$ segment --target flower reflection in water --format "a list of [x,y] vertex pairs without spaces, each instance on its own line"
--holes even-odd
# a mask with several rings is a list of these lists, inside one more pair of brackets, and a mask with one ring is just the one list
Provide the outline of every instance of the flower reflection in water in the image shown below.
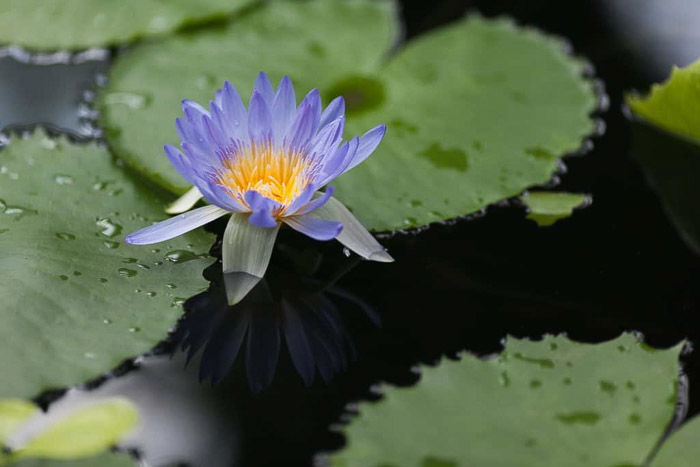
[[[344,313],[361,312],[375,325],[380,326],[379,316],[371,307],[357,297],[334,284],[336,279],[328,283],[309,278],[290,278],[290,274],[273,269],[269,271],[267,279],[259,283],[244,300],[233,306],[228,305],[224,290],[218,288],[194,298],[189,312],[181,321],[175,334],[176,340],[188,356],[188,361],[201,351],[199,377],[201,381],[219,382],[226,377],[239,355],[244,359],[249,386],[253,392],[260,392],[272,384],[283,347],[288,351],[292,364],[307,386],[313,385],[317,373],[326,384],[336,373],[344,371],[358,354],[344,323]],[[275,284],[285,284],[279,288]]]

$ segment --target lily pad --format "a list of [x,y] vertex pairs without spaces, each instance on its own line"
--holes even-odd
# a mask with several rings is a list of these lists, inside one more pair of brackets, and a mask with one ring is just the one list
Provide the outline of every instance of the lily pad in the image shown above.
[[20,399],[4,399],[0,401],[0,445],[4,442],[7,436],[18,427],[38,412],[39,408],[31,402]]
[[583,194],[544,192],[531,191],[523,194],[521,199],[528,209],[528,213],[527,218],[532,220],[540,226],[548,226],[552,225],[561,219],[567,218],[573,214],[574,209],[586,206],[591,203],[591,197]]
[[631,95],[627,96],[627,103],[636,114],[649,122],[678,135],[696,140],[695,142],[700,144],[700,115],[698,111],[700,104],[700,60],[685,68],[673,68],[671,76],[665,83],[653,85],[650,93],[646,96]]
[[652,350],[640,343],[634,336],[627,334],[609,342],[595,345],[576,343],[562,337],[547,337],[539,342],[509,338],[504,353],[489,361],[466,356],[460,361],[444,361],[437,366],[423,368],[420,382],[409,388],[386,387],[384,399],[375,403],[362,403],[359,413],[345,430],[348,445],[330,459],[333,466],[455,466],[459,465],[490,466],[530,465],[545,466],[614,466],[641,465],[663,433],[673,415],[680,346],[667,350]]
[[163,218],[163,200],[113,162],[106,150],[95,145],[73,145],[65,140],[52,140],[37,132],[28,139],[13,138],[0,155],[0,293],[3,305],[0,309],[0,397],[31,398],[46,390],[70,386],[96,377],[118,365],[124,359],[142,354],[164,338],[180,314],[182,300],[207,287],[201,271],[212,261],[206,254],[214,238],[201,230],[150,248],[131,246],[123,243],[123,235]]
[[120,453],[107,452],[97,456],[81,459],[58,460],[54,459],[27,459],[19,461],[15,463],[7,464],[0,464],[7,467],[97,467],[134,467],[137,465],[129,455]]
[[277,1],[242,16],[226,28],[183,35],[139,46],[117,59],[99,102],[101,121],[111,148],[131,165],[162,186],[178,194],[189,188],[162,154],[163,143],[178,143],[173,119],[180,115],[179,102],[185,97],[204,102],[212,98],[215,90],[228,78],[244,94],[249,93],[257,73],[263,69],[276,79],[288,73],[301,93],[316,86],[327,101],[336,95],[345,95],[348,105],[347,135],[357,135],[379,123],[388,123],[389,132],[372,158],[337,181],[337,195],[371,230],[382,231],[413,227],[472,213],[494,202],[514,196],[531,186],[547,182],[558,167],[560,156],[577,150],[595,126],[589,114],[597,107],[597,98],[590,81],[582,77],[584,64],[570,56],[560,41],[531,29],[521,28],[506,20],[490,20],[474,16],[410,42],[392,56],[390,48],[399,30],[393,1],[350,0],[318,1],[301,2]]
[[119,0],[72,0],[68,2],[61,0],[0,0],[0,43],[47,50],[66,49],[79,49],[98,46],[104,46],[133,41],[144,36],[171,32],[186,24],[201,22],[223,17],[252,2],[248,0],[199,0],[195,2],[187,0]]
[[693,467],[697,466],[700,455],[700,417],[696,416],[683,425],[666,440],[650,465],[653,467]]

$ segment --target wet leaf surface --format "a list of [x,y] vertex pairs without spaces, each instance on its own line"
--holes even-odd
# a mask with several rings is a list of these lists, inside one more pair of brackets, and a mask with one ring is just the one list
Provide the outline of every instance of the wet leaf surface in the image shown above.
[[422,367],[419,384],[409,388],[384,387],[383,398],[376,403],[363,403],[345,431],[348,446],[331,458],[331,465],[338,466],[506,465],[571,466],[606,465],[640,465],[662,435],[673,415],[680,346],[667,350],[653,350],[640,343],[634,336],[627,334],[612,341],[596,345],[575,343],[563,337],[546,337],[539,342],[509,338],[504,353],[490,360],[481,360],[467,355],[459,362],[444,360],[436,367]]
[[560,156],[577,150],[594,126],[589,114],[596,109],[597,99],[590,81],[582,77],[584,64],[568,54],[561,42],[531,29],[520,28],[505,20],[486,20],[475,16],[411,41],[390,58],[389,47],[398,32],[391,2],[352,1],[334,2],[276,2],[245,15],[221,30],[189,34],[138,47],[118,59],[100,99],[103,125],[112,148],[138,170],[161,185],[179,194],[189,188],[162,154],[163,143],[177,143],[174,118],[180,115],[180,99],[187,97],[205,103],[226,78],[239,87],[242,95],[248,94],[257,73],[265,69],[275,80],[288,73],[301,93],[318,86],[326,101],[340,93],[348,100],[348,135],[360,134],[378,123],[386,123],[390,131],[377,152],[364,164],[337,180],[338,196],[371,230],[380,231],[414,227],[472,213],[494,202],[514,196],[530,186],[547,182],[557,168]]
[[0,155],[0,268],[3,272],[0,290],[2,300],[0,336],[0,396],[31,398],[46,390],[66,387],[94,378],[115,367],[123,360],[144,353],[165,337],[181,312],[180,305],[186,298],[207,287],[201,271],[213,260],[206,255],[213,237],[201,231],[160,244],[143,248],[123,244],[123,235],[165,217],[161,210],[166,202],[114,164],[106,151],[93,145],[73,145],[62,139],[54,140],[37,133],[27,139],[13,138]]
[[193,2],[186,0],[121,0],[117,2],[109,0],[75,0],[68,2],[57,0],[1,0],[0,5],[0,43],[45,50],[78,49],[129,42],[144,36],[171,32],[186,24],[224,17],[250,3],[250,0],[200,0]]

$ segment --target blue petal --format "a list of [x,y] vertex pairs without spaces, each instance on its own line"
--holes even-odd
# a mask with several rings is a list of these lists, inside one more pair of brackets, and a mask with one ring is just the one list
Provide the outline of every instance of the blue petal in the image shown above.
[[201,177],[198,183],[196,184],[202,193],[203,196],[211,203],[229,211],[234,212],[247,212],[248,210],[245,206],[233,197],[227,189],[212,180],[210,176],[206,175]]
[[225,120],[222,123],[222,127],[228,129],[231,133],[232,138],[241,140],[246,139],[248,135],[247,124],[247,112],[238,92],[230,82],[226,81],[221,91],[221,108]]
[[309,146],[308,153],[314,160],[320,162],[326,157],[330,156],[336,148],[342,139],[342,135],[344,130],[345,119],[341,117],[320,130],[312,140]]
[[274,98],[274,90],[272,85],[267,74],[261,71],[258,75],[255,82],[254,87],[254,93],[257,92],[260,94],[268,105],[271,106]]
[[295,216],[284,218],[283,221],[296,230],[316,240],[325,241],[331,240],[337,237],[342,230],[343,224],[339,222],[330,221],[308,215],[302,216]]
[[274,138],[277,142],[281,142],[289,127],[293,120],[296,113],[296,101],[294,88],[289,77],[285,75],[281,81],[274,99],[272,106],[272,121]]
[[248,126],[250,139],[254,142],[269,142],[271,139],[271,117],[269,109],[263,96],[259,92],[254,91],[250,104],[248,118]]
[[272,214],[274,209],[281,207],[280,204],[268,198],[253,190],[249,190],[244,194],[244,198],[252,213],[249,218],[249,222],[257,227],[270,228],[277,226],[279,224]]
[[319,91],[315,89],[308,93],[300,105],[294,120],[284,139],[287,145],[293,148],[305,148],[309,141],[316,133],[320,119],[320,111],[321,105]]
[[334,186],[328,186],[322,195],[318,197],[307,203],[293,214],[298,215],[302,215],[307,214],[325,205],[327,201],[331,198],[334,192]]
[[373,153],[382,140],[386,132],[386,125],[382,124],[366,132],[359,140],[359,144],[356,152],[354,156],[347,167],[344,172],[353,168],[362,162]]
[[320,120],[320,129],[339,118],[344,117],[345,111],[345,103],[344,98],[340,96],[331,101],[322,114]]
[[195,184],[198,177],[197,177],[196,173],[191,167],[186,157],[175,147],[171,145],[165,145],[164,150],[169,160],[178,173],[190,183]]
[[306,205],[312,198],[317,189],[317,188],[310,183],[285,209],[285,214],[292,215],[302,207]]
[[126,236],[125,241],[130,244],[141,245],[157,243],[169,240],[210,222],[228,213],[228,211],[222,209],[217,206],[210,205],[193,210],[150,226],[133,233]]
[[353,159],[359,145],[359,138],[355,137],[339,147],[331,157],[327,159],[322,171],[322,175],[312,182],[317,186],[320,187],[328,183],[344,172],[347,168],[349,164]]

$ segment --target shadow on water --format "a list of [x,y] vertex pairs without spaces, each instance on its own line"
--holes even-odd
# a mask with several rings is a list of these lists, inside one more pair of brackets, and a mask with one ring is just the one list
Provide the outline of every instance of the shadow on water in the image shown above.
[[[566,333],[573,339],[588,342],[606,341],[627,330],[640,331],[649,345],[668,348],[686,337],[696,343],[700,335],[700,259],[687,247],[667,215],[662,201],[648,184],[631,152],[631,129],[621,110],[623,93],[634,88],[642,90],[666,76],[670,63],[687,64],[689,43],[698,39],[678,27],[672,34],[654,27],[654,19],[627,21],[620,7],[626,0],[582,0],[573,2],[498,0],[402,0],[408,38],[458,18],[464,11],[474,7],[487,16],[510,14],[519,21],[568,38],[576,52],[592,61],[611,98],[610,110],[604,115],[607,131],[588,155],[566,159],[567,172],[561,175],[560,190],[593,194],[592,206],[544,229],[527,220],[522,208],[513,204],[490,208],[485,216],[451,225],[437,225],[417,235],[399,235],[383,242],[397,261],[392,264],[375,264],[347,259],[338,243],[316,243],[287,230],[281,230],[267,281],[240,305],[228,307],[217,264],[205,271],[213,287],[185,303],[186,313],[176,334],[176,343],[184,346],[201,381],[220,381],[237,407],[237,417],[230,429],[239,430],[242,465],[309,465],[315,452],[332,450],[342,445],[343,437],[327,428],[353,411],[348,402],[381,397],[373,385],[384,380],[399,385],[413,385],[420,376],[411,368],[417,363],[431,363],[465,349],[482,356],[499,351],[505,335],[537,339],[546,333]],[[695,352],[683,357],[690,388],[690,415],[700,410],[697,392],[700,358]],[[50,122],[71,129],[73,124],[50,116],[20,117],[13,113],[12,123]],[[643,44],[654,36],[667,45],[644,51]],[[221,221],[210,228],[221,235]],[[637,0],[644,5],[656,0]],[[218,244],[212,251],[220,256]]]

